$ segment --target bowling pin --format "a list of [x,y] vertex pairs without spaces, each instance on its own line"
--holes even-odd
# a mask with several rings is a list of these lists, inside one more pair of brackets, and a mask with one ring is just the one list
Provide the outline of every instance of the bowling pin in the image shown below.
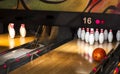
[[78,28],[77,35],[80,40],[81,37],[81,28]]
[[81,40],[84,40],[85,38],[85,28],[82,28],[81,35]]
[[113,36],[112,29],[110,29],[108,35],[108,42],[112,42],[113,40]]
[[89,28],[87,28],[87,32],[85,34],[85,42],[87,42],[88,44],[89,40]]
[[94,30],[92,29],[90,29],[89,41],[89,44],[92,45],[94,44]]
[[98,41],[99,39],[99,32],[97,28],[96,27],[95,36],[95,41]]
[[119,43],[120,40],[120,30],[118,30],[116,34],[116,38]]
[[9,23],[8,28],[8,30],[10,38],[14,38],[15,36],[15,34],[14,23]]
[[106,28],[104,31],[104,40],[107,40],[108,36],[108,32]]
[[20,31],[20,33],[21,37],[25,37],[26,35],[26,33],[25,24],[21,24]]
[[99,42],[101,45],[104,41],[104,38],[103,29],[101,29],[100,32],[99,38]]
[[90,30],[94,32],[94,28],[90,28]]

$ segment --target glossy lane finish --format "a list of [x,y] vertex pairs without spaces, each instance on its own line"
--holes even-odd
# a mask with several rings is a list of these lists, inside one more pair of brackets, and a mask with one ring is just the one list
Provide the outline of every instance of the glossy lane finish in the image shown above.
[[34,40],[34,36],[28,36],[24,38],[23,38],[18,35],[17,37],[16,35],[14,39],[11,39],[8,34],[0,34],[0,52],[2,52],[8,50],[17,46],[19,46],[28,42],[30,42]]
[[105,42],[105,43],[100,45],[96,42],[93,46],[91,46],[83,41],[79,40],[80,39],[75,39],[49,52],[30,62],[20,67],[15,70],[14,70],[8,74],[89,74],[93,67],[95,67],[98,63],[94,61],[93,61],[92,57],[92,53],[95,48],[100,47],[105,49],[106,53],[108,53],[111,49],[116,47],[118,43],[114,42],[115,43],[109,43]]

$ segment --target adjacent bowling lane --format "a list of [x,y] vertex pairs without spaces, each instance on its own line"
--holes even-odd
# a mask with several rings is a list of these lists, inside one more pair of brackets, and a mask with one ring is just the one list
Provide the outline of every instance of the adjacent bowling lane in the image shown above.
[[85,42],[78,39],[75,39],[71,41],[47,53],[32,61],[14,70],[9,73],[10,74],[89,74],[93,67],[95,67],[98,63],[94,61],[92,57],[92,53],[94,49],[100,47],[105,49],[106,53],[108,53],[111,49],[116,47],[119,43],[115,42],[111,43],[104,42],[104,44],[100,44],[96,42],[94,45],[90,45],[87,43],[85,43]]
[[8,34],[0,34],[0,52],[1,52],[12,49],[13,48],[19,46],[28,42],[30,42],[34,40],[34,36],[27,36],[24,38],[19,35],[16,35],[15,38],[11,39],[13,38],[10,38]]

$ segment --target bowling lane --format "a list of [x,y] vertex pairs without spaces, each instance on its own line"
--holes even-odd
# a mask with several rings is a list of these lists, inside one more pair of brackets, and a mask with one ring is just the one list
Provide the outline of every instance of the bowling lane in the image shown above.
[[30,42],[34,40],[34,36],[28,36],[24,38],[23,38],[18,35],[16,35],[14,39],[9,38],[9,35],[7,34],[0,34],[0,52],[7,51],[5,50],[10,50],[10,49],[15,47],[18,46],[19,46],[28,42]]
[[89,74],[93,67],[95,67],[98,63],[94,61],[93,61],[92,57],[92,53],[95,48],[100,47],[105,49],[106,53],[108,53],[111,49],[116,47],[119,43],[115,42],[111,43],[104,42],[104,44],[101,44],[101,45],[96,42],[93,46],[91,46],[83,41],[82,41],[78,39],[75,39],[71,41],[51,51],[30,62],[10,72],[9,74]]

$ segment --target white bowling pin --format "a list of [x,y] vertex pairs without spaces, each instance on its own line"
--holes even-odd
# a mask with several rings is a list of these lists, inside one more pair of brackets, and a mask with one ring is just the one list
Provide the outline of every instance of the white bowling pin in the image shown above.
[[97,28],[96,27],[95,36],[95,41],[98,41],[99,39],[99,32]]
[[103,29],[101,29],[100,32],[99,38],[99,42],[101,45],[104,41],[104,38]]
[[89,28],[87,28],[87,32],[85,34],[85,42],[87,42],[88,44],[89,40]]
[[26,35],[26,33],[25,24],[21,24],[20,31],[20,33],[21,37],[25,37]]
[[118,30],[116,34],[116,37],[117,41],[120,41],[120,30]]
[[79,28],[77,32],[77,35],[80,40],[81,37],[81,28]]
[[104,31],[104,40],[107,40],[108,36],[108,32],[106,28]]
[[10,38],[14,38],[15,36],[15,34],[14,23],[9,23],[8,28],[8,30]]
[[89,44],[92,45],[94,44],[94,30],[92,28],[90,31],[89,40]]
[[90,30],[94,32],[94,28],[90,28]]
[[108,42],[112,42],[113,40],[113,36],[112,29],[110,29],[108,35]]
[[85,28],[82,28],[81,35],[81,40],[84,40],[85,38]]

